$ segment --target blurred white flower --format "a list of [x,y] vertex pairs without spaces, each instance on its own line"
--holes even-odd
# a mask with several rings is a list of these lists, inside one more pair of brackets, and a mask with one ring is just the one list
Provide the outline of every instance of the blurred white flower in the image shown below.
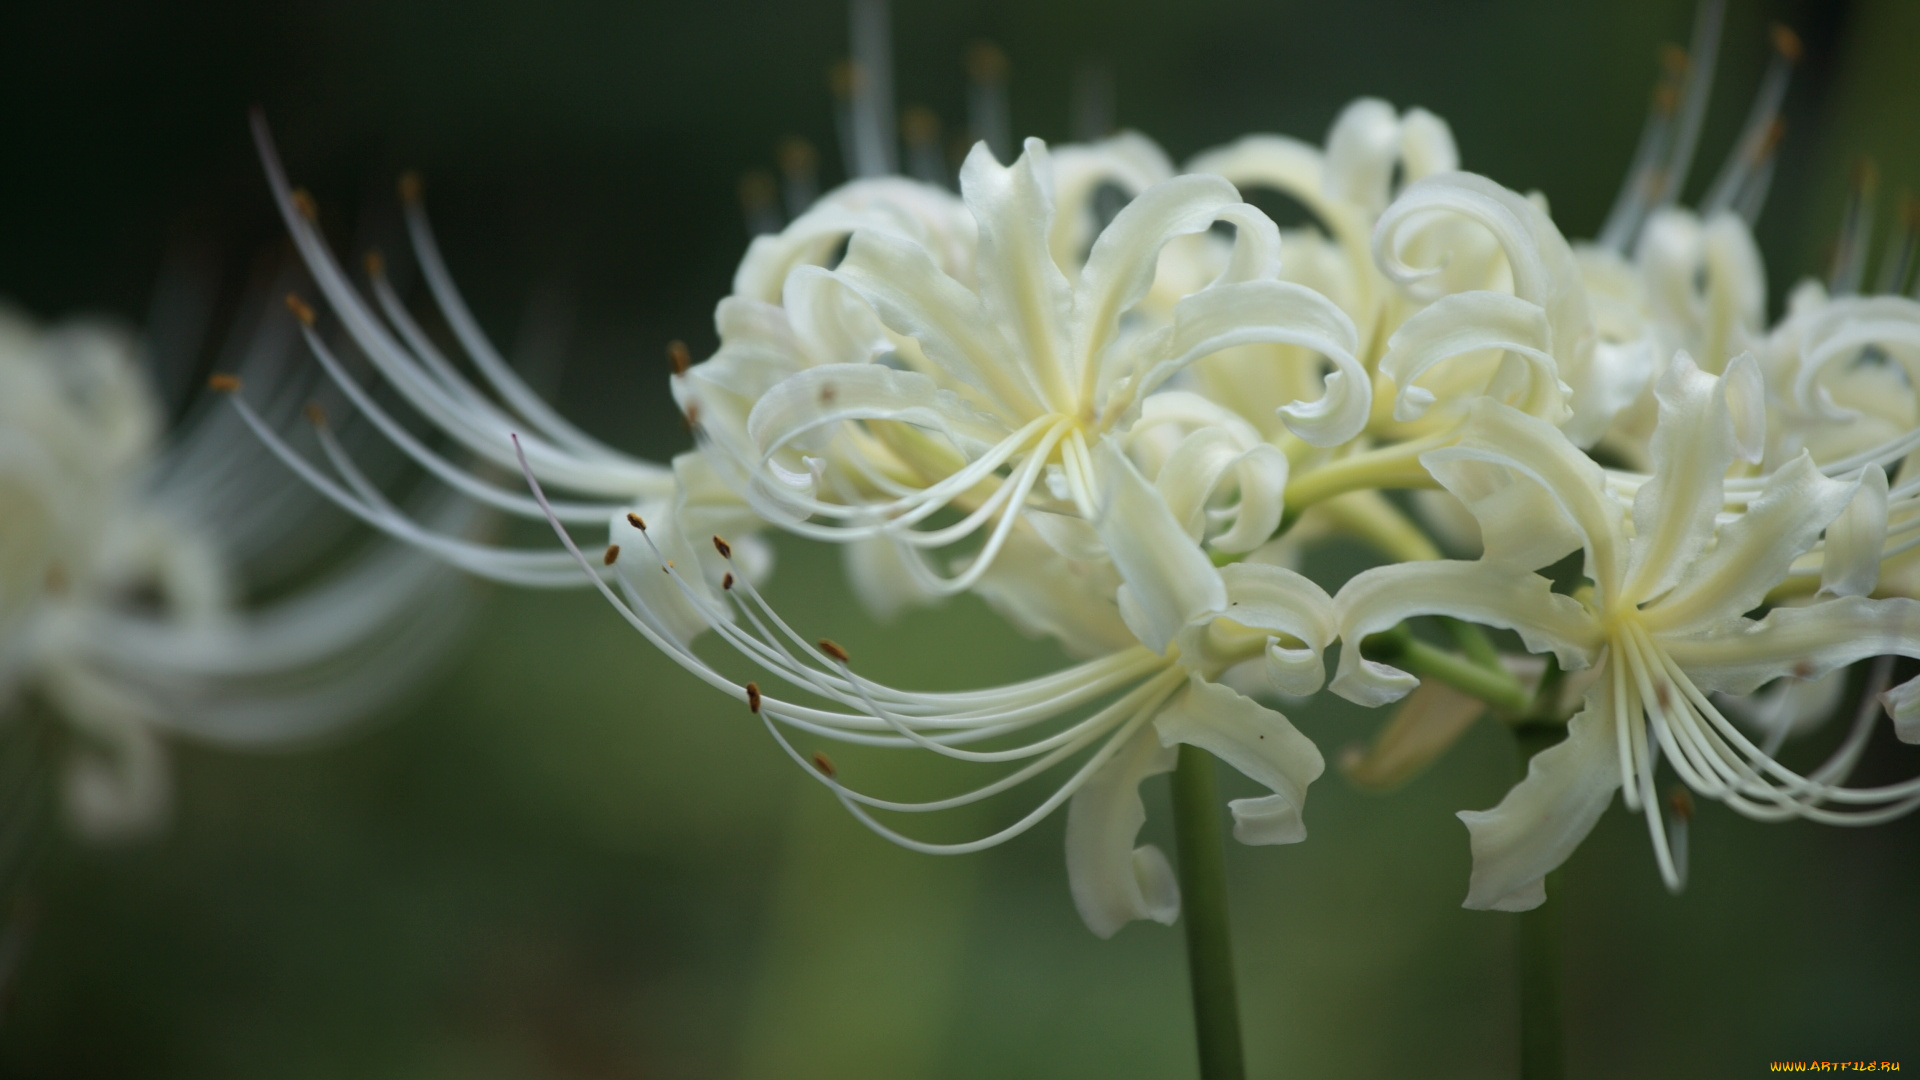
[[[448,642],[462,606],[447,574],[427,560],[390,550],[373,553],[256,605],[242,601],[243,573],[250,556],[267,563],[305,527],[306,499],[289,498],[279,469],[246,450],[250,437],[225,411],[201,414],[161,447],[160,410],[127,335],[101,323],[73,322],[43,328],[15,311],[0,308],[0,723],[18,727],[35,711],[53,712],[72,730],[63,791],[68,818],[88,838],[110,839],[148,831],[166,820],[171,788],[162,736],[178,734],[229,745],[254,747],[298,744],[366,714],[413,680]],[[275,365],[287,342],[271,333],[249,343],[254,369]]]

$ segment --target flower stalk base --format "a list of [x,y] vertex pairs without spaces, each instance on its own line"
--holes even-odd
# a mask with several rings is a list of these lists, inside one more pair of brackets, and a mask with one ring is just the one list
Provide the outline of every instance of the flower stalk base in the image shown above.
[[[1561,892],[1565,887],[1562,873],[1555,871],[1546,877],[1546,902],[1518,915],[1518,950],[1520,1015],[1520,1055],[1522,1080],[1562,1080],[1565,1074],[1561,998]],[[1533,755],[1553,745],[1566,736],[1564,725],[1531,721],[1513,728],[1523,776]]]
[[1201,1080],[1244,1080],[1245,1070],[1226,894],[1224,845],[1220,829],[1214,760],[1209,753],[1193,745],[1181,744],[1172,784],[1172,796],[1178,856],[1178,867]]

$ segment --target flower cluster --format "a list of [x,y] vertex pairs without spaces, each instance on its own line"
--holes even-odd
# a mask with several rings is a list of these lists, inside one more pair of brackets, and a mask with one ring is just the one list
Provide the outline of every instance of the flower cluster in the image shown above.
[[[1896,243],[1877,295],[1860,295],[1866,226],[1854,216],[1832,281],[1797,287],[1781,322],[1766,324],[1764,271],[1748,227],[1764,205],[1795,42],[1786,34],[1736,147],[1696,210],[1679,206],[1711,80],[1711,36],[1663,87],[1620,200],[1598,242],[1569,243],[1544,201],[1467,171],[1446,122],[1366,98],[1343,110],[1322,145],[1256,134],[1178,165],[1139,134],[998,153],[982,140],[958,168],[957,185],[885,175],[892,141],[857,118],[892,113],[860,98],[849,107],[858,178],[813,199],[810,179],[789,177],[790,222],[753,188],[754,239],[715,315],[719,348],[697,364],[678,352],[671,386],[698,444],[666,467],[631,459],[581,434],[525,387],[481,334],[444,268],[412,181],[402,187],[417,258],[443,315],[487,386],[476,385],[436,349],[373,261],[363,289],[342,269],[257,128],[283,217],[342,328],[390,385],[455,445],[526,473],[531,500],[453,465],[386,415],[299,310],[311,350],[368,418],[428,470],[487,506],[552,522],[560,549],[519,551],[453,540],[393,510],[345,453],[329,453],[330,474],[298,454],[242,400],[241,413],[279,455],[343,508],[468,570],[519,584],[590,583],[655,647],[755,715],[782,748],[875,832],[918,851],[969,852],[1011,839],[1065,804],[1068,881],[1086,925],[1104,937],[1133,919],[1173,920],[1180,897],[1166,857],[1139,841],[1142,780],[1171,769],[1180,744],[1210,751],[1266,791],[1231,803],[1236,838],[1253,845],[1302,841],[1305,794],[1326,763],[1281,710],[1323,689],[1368,707],[1410,701],[1350,773],[1384,783],[1430,760],[1477,714],[1565,728],[1498,807],[1465,814],[1475,858],[1468,907],[1528,909],[1615,794],[1647,819],[1662,877],[1681,887],[1688,791],[1760,820],[1881,821],[1920,806],[1920,781],[1864,789],[1845,783],[1876,714],[1867,710],[1833,761],[1802,775],[1776,759],[1780,739],[1832,708],[1844,666],[1871,657],[1920,656],[1920,465],[1920,303],[1902,296],[1912,238]],[[803,633],[765,599],[770,530],[841,546],[851,588],[879,617],[965,592],[984,598],[1017,631],[1054,640],[1079,662],[1038,679],[966,691],[922,692],[870,678],[838,644]],[[979,770],[979,783],[935,799],[891,799],[809,748],[822,739],[940,756]],[[1038,787],[1029,809],[996,832],[956,843],[915,839],[901,821]],[[1305,544],[1357,540],[1387,560],[1329,592],[1293,568]],[[1886,664],[1874,676],[1900,738],[1920,742],[1920,681],[1886,690]],[[1261,190],[1290,196],[1313,221],[1285,231],[1243,196]],[[584,556],[569,527],[611,522],[605,552]],[[1656,781],[1663,763],[1684,786],[1669,821]],[[1447,629],[1457,654],[1409,631],[1420,619]],[[732,654],[717,662],[695,647],[708,634]],[[1434,538],[1478,555],[1448,560]]]

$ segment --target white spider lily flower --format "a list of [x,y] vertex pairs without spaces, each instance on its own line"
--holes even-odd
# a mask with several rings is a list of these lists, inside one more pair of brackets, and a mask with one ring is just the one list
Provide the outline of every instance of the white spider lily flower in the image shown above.
[[[988,571],[1025,509],[1068,522],[1061,530],[1041,529],[1051,542],[1062,531],[1082,537],[1096,510],[1091,448],[1104,434],[1128,430],[1145,399],[1182,368],[1214,351],[1255,341],[1303,344],[1333,363],[1318,399],[1282,405],[1283,421],[1308,442],[1327,446],[1350,440],[1366,422],[1371,388],[1354,352],[1358,336],[1346,314],[1316,292],[1277,280],[1279,236],[1274,224],[1217,176],[1183,176],[1152,186],[1128,204],[1097,237],[1083,265],[1060,266],[1047,243],[1056,217],[1050,156],[1044,144],[1030,139],[1020,160],[1005,167],[977,146],[962,171],[963,196],[979,232],[972,264],[957,275],[932,250],[897,230],[859,229],[835,270],[799,267],[787,278],[783,298],[791,322],[808,321],[815,342],[840,351],[840,362],[808,366],[757,397],[746,424],[759,455],[748,496],[759,513],[802,535],[845,542],[882,536],[917,549],[942,548],[995,523],[968,568],[947,578],[926,570],[927,589],[944,595],[964,591]],[[1138,327],[1128,319],[1154,281],[1159,253],[1171,238],[1207,229],[1218,220],[1236,227],[1233,253],[1217,281],[1177,303],[1167,324]],[[933,530],[915,527],[948,506],[966,511],[961,522]]]
[[[1095,631],[1079,640],[1113,645],[1087,662],[1026,682],[962,692],[920,692],[897,688],[857,674],[846,651],[829,640],[809,641],[774,610],[746,575],[726,576],[719,605],[652,545],[649,529],[629,557],[681,589],[683,603],[702,613],[718,637],[763,671],[769,686],[733,680],[662,628],[651,601],[622,576],[609,584],[554,520],[555,534],[629,624],[693,675],[749,706],[789,755],[831,790],[857,819],[880,835],[914,851],[951,854],[982,850],[1018,836],[1068,801],[1067,862],[1075,902],[1090,929],[1105,937],[1133,918],[1174,919],[1179,892],[1163,855],[1134,841],[1145,815],[1135,789],[1142,778],[1172,769],[1174,745],[1203,746],[1273,792],[1232,802],[1237,837],[1248,843],[1289,843],[1305,838],[1300,813],[1306,788],[1325,766],[1317,749],[1281,714],[1216,681],[1224,671],[1251,660],[1264,662],[1275,689],[1300,696],[1317,690],[1325,676],[1320,654],[1334,632],[1332,600],[1317,585],[1288,569],[1252,562],[1217,569],[1149,481],[1108,437],[1090,452],[1098,507],[1091,520],[1111,555],[1111,572],[1083,578],[1096,589],[1118,580],[1117,595],[1067,587],[1027,608],[1037,622],[1059,615],[1090,629],[1105,609],[1129,632]],[[924,801],[889,800],[856,788],[823,753],[810,756],[795,743],[805,738],[910,750],[998,768],[993,779],[958,795]],[[879,815],[930,813],[979,802],[1060,770],[1072,771],[1032,809],[1002,829],[968,841],[939,843],[912,838],[881,821]],[[730,560],[731,544],[714,536],[713,549]],[[545,499],[529,467],[535,499]]]
[[[695,424],[703,452],[743,499],[750,498],[761,455],[746,426],[751,408],[784,378],[813,367],[857,359],[899,364],[901,355],[866,303],[817,271],[836,259],[857,230],[893,235],[928,252],[941,272],[960,280],[971,279],[979,239],[974,218],[959,197],[935,184],[882,176],[852,181],[820,197],[783,229],[755,238],[715,316],[722,345],[714,355],[673,380],[676,399]],[[1122,202],[1174,174],[1163,153],[1146,138],[1128,133],[1085,145],[1070,144],[1053,150],[1056,212],[1048,242],[1058,264],[1079,265],[1110,214],[1114,198]],[[896,424],[867,433],[852,425],[809,447],[816,467],[845,502],[897,496],[901,469],[887,467],[892,457],[943,456],[930,440]],[[844,564],[858,597],[877,617],[888,618],[907,607],[936,600],[947,590],[926,570],[919,545],[880,533],[842,537]],[[781,507],[760,506],[775,522],[790,523],[795,515]],[[1024,549],[1016,529],[1004,542]]]
[[[136,363],[129,338],[96,324],[73,323],[42,330],[12,312],[0,312],[0,673],[0,719],[15,728],[41,709],[57,715],[74,732],[62,790],[67,819],[82,836],[106,841],[150,831],[166,820],[171,790],[163,735],[176,734],[228,745],[266,747],[307,741],[373,710],[410,682],[451,639],[461,607],[449,575],[405,550],[385,549],[260,606],[244,607],[238,595],[242,560],[289,543],[303,524],[274,490],[279,470],[260,457],[235,451],[249,436],[225,412],[203,414],[160,451],[160,407]],[[271,365],[278,345],[270,333],[252,345],[256,365]]]
[[[691,491],[709,503],[720,487],[697,475],[676,489],[676,471],[704,470],[705,462],[675,469],[624,454],[581,432],[528,387],[483,333],[448,273],[423,207],[417,177],[402,177],[400,193],[413,252],[441,315],[485,385],[477,386],[436,346],[392,286],[377,254],[366,259],[368,298],[344,271],[318,227],[312,198],[289,184],[261,112],[252,114],[254,136],[276,205],[304,264],[345,334],[387,384],[439,434],[471,458],[472,464],[454,461],[415,435],[351,374],[318,329],[316,313],[298,298],[289,298],[308,349],[355,410],[394,447],[459,496],[491,511],[537,519],[543,516],[536,502],[485,477],[485,467],[519,468],[509,436],[520,434],[528,462],[544,482],[573,496],[552,504],[553,513],[570,525],[601,527],[611,522],[615,537],[630,512],[666,525]],[[581,583],[565,550],[518,550],[478,541],[417,520],[389,502],[341,444],[321,426],[324,466],[302,455],[238,393],[232,405],[271,452],[329,501],[382,532],[472,574],[495,581],[529,587],[578,587]],[[771,559],[757,546],[756,571]],[[753,536],[741,534],[743,546],[755,546]],[[699,621],[683,612],[682,627]]]
[[[1774,472],[1740,515],[1722,523],[1724,478],[1738,447],[1725,378],[1703,374],[1682,354],[1657,387],[1661,417],[1651,445],[1656,471],[1628,508],[1608,494],[1602,471],[1545,421],[1491,400],[1477,403],[1457,445],[1425,454],[1423,463],[1480,518],[1487,553],[1478,561],[1406,564],[1369,570],[1347,583],[1336,600],[1345,647],[1333,690],[1366,705],[1392,700],[1416,685],[1413,676],[1357,655],[1359,641],[1414,614],[1435,613],[1515,629],[1532,651],[1553,651],[1567,668],[1599,665],[1564,742],[1535,756],[1526,777],[1493,811],[1461,813],[1472,835],[1475,868],[1466,906],[1521,911],[1543,901],[1543,877],[1566,859],[1620,787],[1629,809],[1645,813],[1662,877],[1677,889],[1685,873],[1669,846],[1653,781],[1662,754],[1687,787],[1761,821],[1804,817],[1843,825],[1879,822],[1920,807],[1920,781],[1863,789],[1843,786],[1839,766],[1802,776],[1782,766],[1726,719],[1709,694],[1750,692],[1781,675],[1810,680],[1864,656],[1920,654],[1920,602],[1842,597],[1747,617],[1853,498],[1857,485],[1828,479],[1804,456]],[[1552,592],[1547,579],[1528,572],[1578,548],[1592,592],[1583,600]],[[1918,742],[1910,683],[1886,695],[1901,738]]]

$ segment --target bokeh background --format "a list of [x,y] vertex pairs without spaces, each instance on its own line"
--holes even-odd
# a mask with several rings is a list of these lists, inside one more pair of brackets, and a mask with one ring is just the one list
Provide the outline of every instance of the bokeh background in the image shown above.
[[[38,923],[0,1023],[0,1071],[30,1077],[1179,1077],[1193,1074],[1180,931],[1139,924],[1102,943],[1081,927],[1065,889],[1059,817],[993,852],[947,860],[900,852],[857,827],[736,709],[669,666],[591,596],[491,591],[457,654],[388,716],[303,754],[265,757],[178,746],[179,812],[163,838],[112,850],[57,843],[38,869]],[[44,316],[106,310],[199,357],[213,350],[153,299],[160,281],[216,281],[215,324],[251,267],[281,251],[244,125],[259,102],[338,243],[392,231],[396,173],[421,168],[446,253],[484,324],[504,343],[560,306],[569,346],[553,390],[565,411],[614,444],[662,458],[688,442],[665,394],[665,341],[712,348],[710,313],[746,240],[735,185],[790,133],[811,138],[836,176],[826,67],[845,52],[846,12],[835,0],[662,3],[357,2],[135,4],[9,4],[0,21],[0,292]],[[895,3],[899,98],[961,121],[967,43],[988,37],[1008,53],[1016,131],[1066,138],[1074,71],[1092,61],[1113,73],[1116,118],[1183,156],[1250,130],[1320,137],[1343,102],[1364,92],[1433,109],[1452,122],[1468,167],[1548,197],[1570,236],[1595,230],[1625,169],[1664,42],[1686,38],[1686,0],[1591,4],[1047,0]],[[1571,1076],[1754,1076],[1776,1057],[1920,1061],[1920,821],[1863,831],[1757,825],[1707,803],[1695,823],[1692,886],[1678,899],[1661,890],[1640,821],[1614,810],[1569,865],[1565,890]],[[1309,844],[1229,854],[1251,1067],[1257,1077],[1507,1077],[1516,1069],[1513,920],[1461,910],[1469,853],[1454,810],[1490,806],[1516,775],[1510,740],[1483,724],[1430,773],[1390,797],[1360,794],[1333,774],[1314,787]],[[1824,261],[1855,159],[1878,158],[1884,222],[1902,185],[1920,183],[1920,5],[1734,0],[1695,190],[1729,144],[1766,58],[1768,21],[1789,22],[1808,45],[1762,239],[1775,296]],[[897,682],[956,687],[1044,671],[1058,659],[969,601],[877,626],[852,603],[832,554],[784,544],[775,602]],[[1381,719],[1334,702],[1297,718],[1331,756]],[[1865,765],[1869,777],[1909,776],[1920,760],[1882,734]],[[1164,790],[1149,785],[1149,837],[1167,845]],[[1335,580],[1355,565],[1336,554],[1317,565]],[[1818,760],[1818,738],[1789,760]]]

